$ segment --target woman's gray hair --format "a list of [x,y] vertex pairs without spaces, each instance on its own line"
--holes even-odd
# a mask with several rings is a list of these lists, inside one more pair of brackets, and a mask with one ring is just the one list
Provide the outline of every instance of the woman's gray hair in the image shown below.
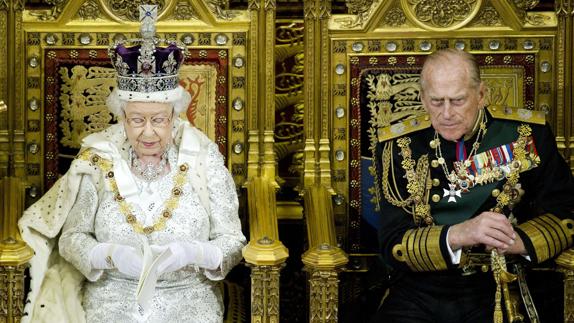
[[117,118],[122,118],[124,115],[124,111],[128,102],[145,102],[166,103],[170,103],[174,110],[175,116],[186,110],[191,102],[191,96],[187,90],[186,90],[180,85],[175,89],[165,93],[156,92],[145,96],[140,93],[132,93],[119,90],[115,87],[106,100],[106,104],[110,112]]

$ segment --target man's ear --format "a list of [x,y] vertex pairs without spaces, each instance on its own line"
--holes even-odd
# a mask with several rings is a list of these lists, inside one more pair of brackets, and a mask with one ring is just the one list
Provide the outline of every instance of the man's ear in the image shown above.
[[482,80],[479,86],[479,105],[480,107],[484,107],[486,96],[488,89],[483,81]]
[[422,105],[424,110],[427,112],[428,112],[428,108],[427,110],[424,100],[425,95],[423,90],[422,89],[421,87],[420,90],[419,94],[421,105]]

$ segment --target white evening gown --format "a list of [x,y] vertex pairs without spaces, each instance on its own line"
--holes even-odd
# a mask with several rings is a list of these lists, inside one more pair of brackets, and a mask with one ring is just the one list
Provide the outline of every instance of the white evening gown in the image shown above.
[[[207,213],[190,183],[193,179],[190,172],[177,208],[163,230],[147,235],[135,233],[123,214],[119,212],[113,193],[105,188],[103,176],[97,179],[84,175],[77,199],[65,223],[59,243],[61,255],[87,277],[84,287],[83,303],[87,322],[138,322],[136,312],[135,291],[138,283],[137,279],[130,278],[115,270],[93,270],[90,265],[89,252],[98,242],[104,242],[130,245],[141,251],[144,239],[148,239],[149,244],[163,245],[175,241],[207,241],[221,249],[223,256],[222,267],[214,271],[188,266],[178,271],[160,275],[151,305],[152,311],[146,322],[202,322],[222,322],[224,312],[221,293],[218,282],[241,260],[241,250],[245,241],[237,214],[238,204],[234,183],[215,144],[211,143],[208,150],[206,165],[211,214]],[[163,201],[167,201],[174,186],[173,179],[177,171],[177,151],[173,148],[168,152],[171,172],[149,185],[141,179],[135,178],[140,190],[139,196],[128,199],[139,223],[150,226],[159,218],[164,207]]]

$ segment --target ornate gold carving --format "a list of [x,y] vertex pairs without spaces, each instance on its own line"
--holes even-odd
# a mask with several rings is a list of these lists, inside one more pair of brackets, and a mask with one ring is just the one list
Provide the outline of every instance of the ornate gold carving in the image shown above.
[[[555,6],[557,15],[567,15],[571,14],[574,15],[574,4],[570,2],[573,0],[559,0],[561,1],[556,1]],[[572,10],[572,12],[568,11]]]
[[303,161],[304,113],[303,86],[305,55],[303,51],[304,29],[302,24],[293,23],[285,25],[279,25],[276,29],[276,39],[275,56],[279,66],[290,66],[289,61],[293,61],[291,68],[276,69],[275,84],[275,107],[276,113],[281,119],[275,126],[275,140],[274,149],[277,160],[281,161],[290,156],[291,160],[288,167],[288,172],[294,176],[300,176],[303,170]]
[[471,20],[476,14],[482,5],[482,0],[401,0],[401,4],[404,11],[415,22],[424,28],[434,30],[449,30],[459,28]]
[[394,27],[396,27],[404,25],[406,21],[406,17],[402,9],[398,8],[399,7],[394,7],[389,10],[385,16],[383,21],[383,25]]
[[493,26],[500,26],[502,23],[502,19],[499,14],[497,10],[493,7],[489,5],[482,8],[480,12],[479,12],[475,21],[474,25]]
[[338,247],[334,247],[336,240],[333,208],[331,202],[331,194],[324,185],[318,183],[305,188],[304,197],[308,239],[310,248],[303,254],[302,259],[305,266],[304,270],[310,273],[310,322],[336,322],[338,309],[338,273],[348,261],[347,255]]
[[498,66],[494,68],[482,68],[482,78],[488,90],[485,100],[487,105],[515,106],[522,107],[524,106],[524,92],[515,90],[523,88],[524,84],[524,70],[519,67],[502,67]]
[[[7,13],[4,8],[0,10],[0,30],[4,32],[0,32],[0,56],[6,58],[7,58],[8,41],[7,36]],[[6,86],[8,63],[7,59],[2,59],[0,62],[0,99],[8,100],[7,95],[7,90]],[[8,128],[8,114],[0,113],[0,129],[4,130]]]
[[539,2],[539,0],[513,0],[513,2],[519,9],[526,10],[530,10],[534,8]]
[[274,266],[249,266],[252,268],[251,277],[251,322],[256,323],[275,323],[279,322],[279,277],[280,271],[283,265],[276,265]]
[[109,112],[105,104],[105,98],[109,95],[111,87],[115,86],[115,76],[113,68],[93,67],[85,67],[81,65],[76,65],[69,70],[67,67],[61,67],[59,71],[62,80],[61,93],[59,100],[62,108],[61,113],[62,120],[60,126],[63,136],[60,141],[62,145],[73,148],[78,148],[82,139],[89,134],[107,128],[112,120],[112,116]]
[[186,1],[179,1],[176,6],[173,15],[173,19],[178,20],[188,20],[197,19],[197,14],[194,10],[190,3]]
[[27,265],[21,265],[19,266],[0,266],[0,322],[19,322],[23,313],[25,292],[24,291],[24,271]]
[[547,24],[551,22],[552,21],[552,17],[548,15],[537,13],[530,13],[526,15],[525,19],[526,23],[527,23],[534,26],[542,26]]
[[[229,0],[206,0],[207,4],[210,9],[216,16],[218,18],[226,20],[230,20],[234,17],[237,16],[233,13],[234,12],[224,9],[229,7]],[[269,2],[274,4],[274,1],[270,1],[266,1],[266,5]]]
[[[301,93],[303,88],[304,62],[305,54],[302,52],[297,52],[293,57],[294,63],[290,70],[280,71],[276,76],[276,91],[281,93],[288,97],[291,97]],[[286,101],[289,103],[286,98],[279,101]],[[299,49],[302,50],[302,45]]]
[[570,249],[561,253],[556,260],[556,262],[559,267],[559,271],[563,273],[564,281],[564,322],[574,322],[574,249]]
[[318,16],[318,10],[317,6],[316,1],[312,0],[305,0],[304,3],[304,19],[315,20]]
[[346,5],[348,8],[349,13],[356,16],[352,19],[342,19],[336,21],[340,22],[342,27],[351,28],[362,26],[367,20],[372,10],[373,4],[377,2],[373,0],[346,0]]
[[304,129],[303,125],[304,113],[303,88],[304,67],[305,55],[303,52],[303,28],[301,24],[291,24],[277,28],[276,39],[279,46],[276,47],[276,57],[282,66],[289,65],[288,61],[292,59],[293,62],[290,68],[277,71],[275,85],[275,106],[276,114],[282,119],[275,126],[274,135],[275,143],[274,148],[277,159],[281,160],[290,155],[292,159],[288,168],[289,173],[299,175],[303,168],[303,156],[302,152],[303,146]]
[[97,0],[89,0],[82,4],[77,13],[77,17],[83,20],[94,20],[101,16],[101,11],[99,5],[96,1]]
[[66,5],[69,0],[45,0],[45,3],[51,6],[51,9],[45,10],[35,11],[31,11],[30,14],[35,17],[39,20],[44,21],[52,21],[57,19]]
[[138,21],[139,19],[139,6],[143,4],[152,5],[158,5],[158,16],[162,15],[166,7],[166,1],[162,0],[100,0],[102,5],[104,6],[104,9],[114,16],[119,20]]
[[19,322],[23,312],[24,300],[24,272],[27,262],[33,257],[33,250],[23,242],[18,240],[20,237],[17,222],[24,208],[24,190],[25,186],[21,178],[13,177],[5,177],[0,180],[0,227],[3,227],[0,231],[0,322]]
[[564,278],[564,322],[574,322],[574,270],[563,270]]
[[284,114],[281,115],[282,120],[276,124],[275,133],[275,139],[282,141],[288,141],[291,143],[301,142],[300,141],[303,135],[303,126],[302,121],[304,113],[304,106],[302,102],[301,102],[294,105],[294,110],[292,118],[290,120],[286,120]]
[[337,322],[338,314],[338,285],[339,281],[337,272],[333,271],[315,271],[311,273],[310,284],[310,323],[319,322]]
[[259,10],[260,6],[260,0],[248,0],[248,10],[252,10],[255,11]]

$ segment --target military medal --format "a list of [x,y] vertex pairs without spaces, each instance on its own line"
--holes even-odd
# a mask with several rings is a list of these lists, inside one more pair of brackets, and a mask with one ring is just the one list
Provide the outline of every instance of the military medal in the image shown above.
[[[448,182],[448,189],[443,187],[443,198],[448,197],[447,203],[457,202],[456,198],[462,198],[461,193],[467,193],[479,180],[482,181],[485,179],[476,177],[468,171],[470,168],[472,172],[476,167],[474,157],[486,132],[486,124],[487,118],[482,109],[479,111],[480,126],[475,141],[472,146],[471,153],[467,156],[463,139],[457,143],[457,160],[454,164],[454,169],[449,171],[446,160],[443,156],[441,148],[441,144],[438,132],[435,131],[434,139],[430,143],[431,148],[435,150],[436,164],[442,168]],[[432,160],[431,164],[435,162]]]
[[453,202],[457,203],[456,198],[457,197],[461,198],[461,191],[459,188],[457,191],[456,186],[457,185],[449,183],[449,188],[448,190],[443,188],[444,193],[443,196],[443,197],[447,197],[448,195],[448,203]]

